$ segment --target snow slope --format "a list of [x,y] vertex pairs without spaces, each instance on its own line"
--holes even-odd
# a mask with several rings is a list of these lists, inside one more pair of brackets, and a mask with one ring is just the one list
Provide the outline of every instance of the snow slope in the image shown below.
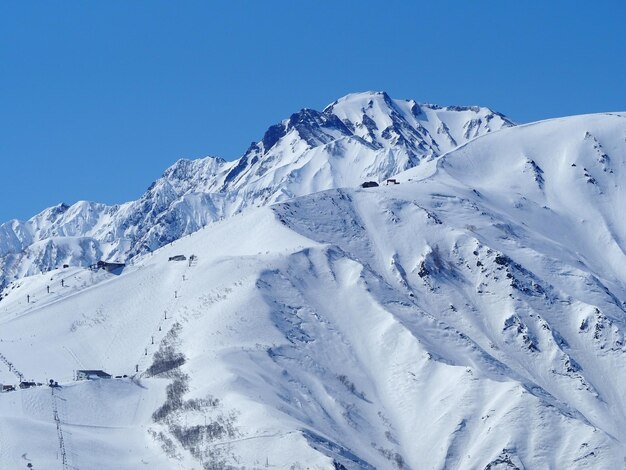
[[440,155],[477,136],[512,125],[505,117],[486,108],[442,107],[392,99],[384,92],[347,95],[320,112],[306,108],[269,128],[261,141],[254,143],[240,159],[230,162],[212,157],[195,160],[180,160],[166,171],[138,200],[114,206],[82,201],[70,206],[62,204],[49,208],[25,222],[14,220],[0,225],[0,287],[12,280],[69,264],[73,266],[87,266],[103,258],[114,261],[124,261],[137,254],[151,251],[222,218],[230,216],[247,207],[267,204],[327,189],[358,185],[367,179],[381,180]]
[[[44,382],[53,377],[64,385],[55,392],[66,408],[59,419],[73,467],[82,468],[313,468],[321,469],[524,468],[621,468],[626,454],[625,270],[623,197],[626,162],[626,114],[604,114],[557,119],[508,129],[477,138],[434,162],[399,175],[402,184],[365,189],[334,189],[259,208],[222,220],[149,254],[140,255],[119,276],[73,268],[16,280],[0,303],[0,353],[28,379]],[[39,467],[60,466],[51,390],[46,387],[0,394],[0,445],[0,467],[13,466],[23,453]],[[115,375],[135,374],[135,378],[89,383],[68,383],[77,368],[102,368]],[[98,467],[94,465],[91,443],[98,444]],[[167,261],[178,253],[188,256],[186,261]]]

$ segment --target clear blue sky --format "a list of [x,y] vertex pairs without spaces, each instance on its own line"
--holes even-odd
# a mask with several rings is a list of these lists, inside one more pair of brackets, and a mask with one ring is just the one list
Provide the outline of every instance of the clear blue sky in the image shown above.
[[305,106],[318,109],[349,92],[385,89],[391,96],[441,104],[487,105],[521,122],[563,115],[626,109],[626,2],[524,1],[323,1],[278,0],[222,1],[16,1],[0,0],[0,221],[31,216],[50,205],[84,199],[116,203],[136,198],[176,159],[218,155],[230,160],[241,155],[251,141],[260,139],[267,127]]

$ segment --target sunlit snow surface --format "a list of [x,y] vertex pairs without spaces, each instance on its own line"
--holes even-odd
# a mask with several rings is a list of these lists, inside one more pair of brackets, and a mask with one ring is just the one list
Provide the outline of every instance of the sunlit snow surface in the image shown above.
[[[0,468],[24,467],[30,458],[35,468],[62,468],[52,404],[56,404],[69,465],[82,469],[195,468],[392,468],[572,468],[613,469],[623,467],[626,437],[626,370],[624,334],[626,287],[624,184],[626,165],[626,117],[616,114],[566,118],[507,129],[476,139],[434,162],[398,175],[399,184],[366,189],[334,189],[259,208],[251,208],[138,258],[119,275],[68,268],[20,279],[4,290],[0,306],[0,351],[27,379],[60,381],[61,389],[39,388],[0,394]],[[183,365],[156,376],[146,373],[160,345],[186,357]],[[136,378],[71,382],[74,369],[103,369],[114,375],[133,375],[137,366]],[[156,422],[152,414],[167,401],[167,387],[177,382],[187,384],[172,412]],[[167,260],[177,254],[197,255],[197,262]],[[0,363],[2,382],[16,382],[4,364]]]

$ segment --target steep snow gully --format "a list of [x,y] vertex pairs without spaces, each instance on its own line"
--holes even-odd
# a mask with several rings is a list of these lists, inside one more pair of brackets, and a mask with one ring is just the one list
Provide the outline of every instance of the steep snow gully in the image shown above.
[[[400,145],[410,161],[408,148],[418,148],[422,138],[402,127],[394,128],[389,108],[417,128],[407,117],[415,105],[376,95],[349,95],[321,112],[305,111],[274,127],[249,155],[200,189],[191,176],[166,177],[177,196],[191,190],[199,207],[218,194],[233,207],[197,230],[149,250],[133,250],[133,241],[111,238],[110,243],[135,254],[120,274],[88,270],[73,243],[83,232],[57,236],[55,244],[67,243],[73,265],[9,279],[0,299],[0,382],[14,385],[16,368],[26,381],[46,383],[52,377],[60,387],[36,386],[0,394],[0,468],[125,468],[448,469],[623,468],[626,452],[626,258],[626,218],[622,210],[626,164],[626,114],[603,114],[563,118],[473,135],[464,113],[481,113],[484,108],[417,107],[447,123],[428,130],[429,135],[447,136],[437,152],[423,153],[415,162],[377,166],[390,173],[361,173],[317,187],[307,175],[330,171],[357,165],[361,151],[347,152],[348,142],[359,142],[375,161]],[[72,381],[76,369],[102,369],[114,375],[112,379]],[[297,179],[279,177],[287,159],[308,187],[301,193],[289,190]],[[364,176],[382,181],[396,173],[397,184],[359,189]],[[281,165],[265,150],[284,142]],[[252,178],[254,165],[273,168],[270,185],[260,171]],[[319,153],[342,140],[343,151]],[[241,189],[222,189],[229,184],[242,184]]]

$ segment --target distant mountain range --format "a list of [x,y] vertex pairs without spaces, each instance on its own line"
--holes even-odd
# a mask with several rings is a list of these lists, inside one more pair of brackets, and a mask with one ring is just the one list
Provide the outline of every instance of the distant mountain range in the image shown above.
[[152,251],[218,220],[231,216],[247,207],[265,205],[332,188],[354,187],[366,180],[384,181],[388,177],[433,159],[479,136],[514,125],[508,118],[487,108],[477,107],[445,107],[393,99],[383,92],[368,92],[348,95],[331,104],[321,112],[306,108],[268,129],[260,142],[252,144],[240,159],[228,162],[216,157],[177,161],[138,200],[112,206],[94,202],[81,201],[71,205],[61,204],[45,210],[27,221],[13,220],[0,225],[0,287],[15,279],[65,265],[86,266],[101,260],[126,261],[136,255]]

